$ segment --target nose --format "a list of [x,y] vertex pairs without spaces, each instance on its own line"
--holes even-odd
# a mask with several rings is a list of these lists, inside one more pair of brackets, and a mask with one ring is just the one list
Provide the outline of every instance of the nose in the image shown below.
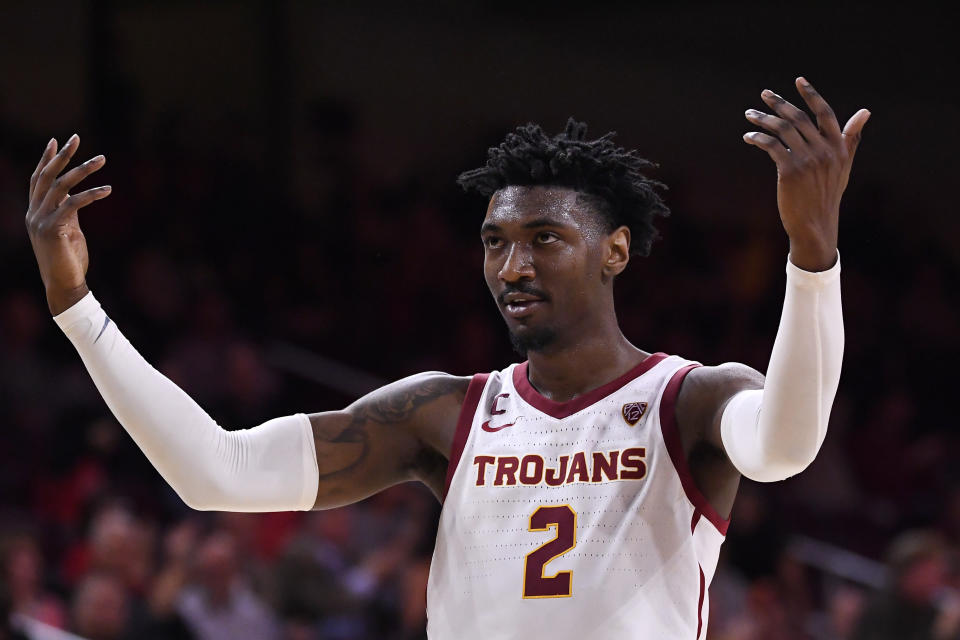
[[503,281],[509,283],[516,282],[522,279],[532,280],[535,275],[532,258],[529,248],[521,243],[513,243],[510,248],[505,260],[498,273],[498,278]]

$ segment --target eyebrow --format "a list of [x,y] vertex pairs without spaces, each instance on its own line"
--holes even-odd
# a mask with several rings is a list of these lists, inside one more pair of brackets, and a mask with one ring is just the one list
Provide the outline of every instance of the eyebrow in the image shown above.
[[[540,216],[523,224],[521,228],[529,229],[552,226],[553,227],[564,227],[569,226],[564,223],[557,220],[546,216]],[[481,228],[481,233],[490,232],[497,232],[502,231],[502,227],[493,223],[485,222]]]

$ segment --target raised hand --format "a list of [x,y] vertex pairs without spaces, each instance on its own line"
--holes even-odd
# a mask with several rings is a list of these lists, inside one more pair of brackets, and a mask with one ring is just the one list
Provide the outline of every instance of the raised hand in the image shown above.
[[760,96],[776,115],[750,109],[745,112],[746,119],[775,135],[754,131],[743,134],[744,141],[765,150],[776,163],[778,174],[778,206],[782,223],[790,239],[791,260],[796,266],[809,271],[821,271],[830,268],[835,262],[840,201],[847,184],[855,152],[860,141],[863,128],[870,115],[868,110],[860,109],[847,122],[842,131],[831,107],[802,76],[795,80],[798,91],[816,118],[816,125],[803,111],[770,90],[764,90]]
[[40,271],[51,313],[56,315],[73,305],[88,292],[85,277],[88,266],[88,256],[86,242],[78,223],[78,210],[110,194],[111,186],[97,187],[72,195],[68,192],[89,175],[102,167],[106,160],[101,154],[60,175],[78,148],[79,138],[75,133],[57,153],[57,140],[51,139],[30,179],[29,204],[26,216],[26,226]]

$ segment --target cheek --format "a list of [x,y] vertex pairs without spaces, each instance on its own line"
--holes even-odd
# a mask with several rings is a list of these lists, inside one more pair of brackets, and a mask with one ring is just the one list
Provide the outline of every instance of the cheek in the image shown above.
[[571,283],[577,283],[581,287],[594,284],[600,279],[601,269],[601,259],[598,252],[590,250],[581,250],[579,251],[571,251],[563,260],[563,268],[566,272],[565,274]]
[[553,294],[555,299],[575,306],[592,292],[596,288],[595,283],[598,276],[595,268],[585,257],[582,253],[569,252],[551,261],[550,268],[538,270],[538,277],[544,286],[548,288]]
[[488,287],[493,293],[494,287],[498,279],[498,266],[485,255],[483,263],[483,271],[484,279]]

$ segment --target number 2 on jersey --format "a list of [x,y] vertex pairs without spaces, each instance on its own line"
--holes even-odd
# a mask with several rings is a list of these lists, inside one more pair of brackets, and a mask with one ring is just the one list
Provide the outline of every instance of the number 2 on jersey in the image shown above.
[[568,504],[558,506],[541,506],[534,511],[530,518],[528,531],[546,531],[551,528],[556,528],[556,537],[528,554],[525,558],[523,590],[523,598],[571,597],[572,593],[572,571],[563,571],[549,577],[545,575],[546,564],[570,550],[576,545],[576,513]]

